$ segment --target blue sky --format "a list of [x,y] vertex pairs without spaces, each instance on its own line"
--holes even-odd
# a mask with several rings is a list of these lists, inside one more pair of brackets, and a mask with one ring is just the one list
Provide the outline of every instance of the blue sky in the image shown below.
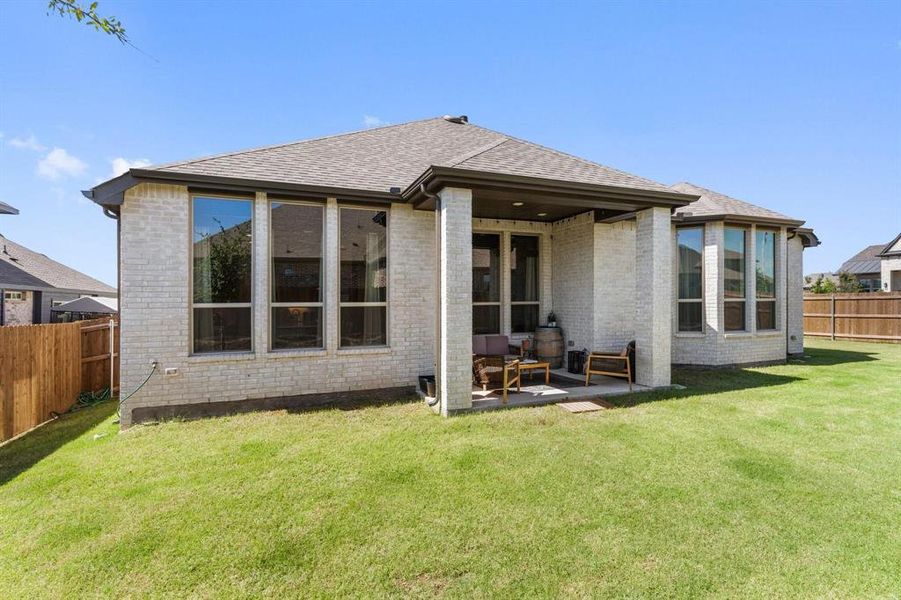
[[1,234],[106,281],[115,284],[115,224],[78,193],[132,161],[160,162],[359,129],[375,123],[395,123],[448,113],[469,115],[473,122],[666,183],[688,180],[808,221],[824,243],[805,255],[805,272],[831,270],[863,246],[888,241],[901,231],[901,3],[515,3],[362,3],[132,2],[100,0],[101,12],[118,16],[141,53],[74,22],[46,15],[46,1],[0,2],[0,199],[19,207],[21,216],[0,216]]

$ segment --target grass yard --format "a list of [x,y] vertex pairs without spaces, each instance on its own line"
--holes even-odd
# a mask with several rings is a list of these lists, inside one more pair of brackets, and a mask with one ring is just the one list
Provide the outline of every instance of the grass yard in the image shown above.
[[421,403],[409,403],[350,411],[260,414],[138,427],[118,435],[111,404],[83,411],[0,448],[0,586],[2,597],[149,596],[567,596],[897,597],[901,592],[901,346],[813,341],[805,362],[761,369],[675,372],[674,379],[689,389],[619,398],[620,409],[574,416],[554,406],[476,414],[446,420],[431,415]]

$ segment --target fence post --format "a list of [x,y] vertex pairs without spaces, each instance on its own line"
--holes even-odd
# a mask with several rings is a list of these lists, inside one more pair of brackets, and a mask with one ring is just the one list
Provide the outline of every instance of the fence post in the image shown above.
[[834,341],[835,339],[835,329],[836,313],[836,309],[835,294],[831,294],[831,308],[830,312],[831,324],[831,340]]

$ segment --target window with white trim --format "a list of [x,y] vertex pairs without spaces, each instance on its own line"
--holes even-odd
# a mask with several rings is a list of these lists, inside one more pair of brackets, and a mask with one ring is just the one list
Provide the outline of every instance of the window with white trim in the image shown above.
[[501,236],[495,233],[472,233],[472,290],[473,310],[472,323],[474,335],[499,334],[501,329],[500,306],[500,258]]
[[678,294],[677,298],[678,310],[678,332],[703,332],[703,259],[704,227],[683,227],[677,230],[678,256]]
[[192,197],[192,350],[196,354],[216,352],[248,352],[252,350],[252,200],[197,195]]
[[271,316],[270,347],[274,350],[308,348],[323,348],[323,247],[324,207],[320,204],[285,201],[271,201],[270,206],[270,229],[271,297],[270,311]]
[[537,329],[539,322],[539,258],[540,238],[535,235],[519,235],[513,234],[511,238],[510,261],[511,288],[510,292],[511,310],[511,333],[532,333]]
[[4,294],[4,300],[24,300],[24,292],[18,291],[5,291]]
[[747,272],[746,263],[747,229],[739,227],[726,227],[724,231],[724,331],[742,331],[746,329]]
[[388,225],[388,213],[382,210],[359,207],[341,207],[339,212],[340,248],[339,338],[341,347],[387,346],[388,270],[387,247]]

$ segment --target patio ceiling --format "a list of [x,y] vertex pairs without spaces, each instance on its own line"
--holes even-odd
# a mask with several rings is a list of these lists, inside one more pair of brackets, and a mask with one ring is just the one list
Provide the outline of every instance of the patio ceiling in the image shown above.
[[432,166],[400,196],[420,210],[434,210],[435,206],[433,195],[443,187],[459,187],[473,190],[473,217],[551,222],[594,210],[596,220],[610,219],[652,206],[661,206],[673,209],[693,202],[698,196],[683,193],[640,190],[537,178],[436,167]]
[[631,211],[624,208],[602,208],[591,202],[565,202],[547,195],[495,190],[475,189],[473,193],[473,218],[547,222],[554,222],[595,209],[597,219],[621,215]]

